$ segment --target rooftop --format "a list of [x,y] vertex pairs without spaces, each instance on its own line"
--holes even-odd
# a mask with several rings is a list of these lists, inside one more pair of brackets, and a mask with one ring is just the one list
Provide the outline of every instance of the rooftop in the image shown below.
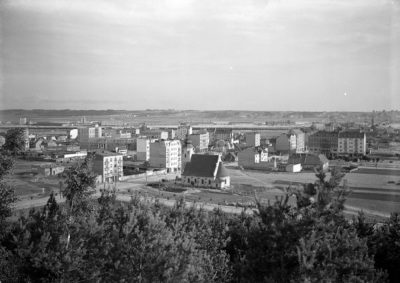
[[365,137],[365,133],[364,132],[354,131],[343,131],[345,132],[340,132],[339,134],[339,138],[363,138]]
[[96,152],[96,158],[99,157],[104,157],[117,156],[121,156],[123,155],[118,153],[107,151],[104,151],[100,152]]
[[186,164],[184,171],[182,175],[185,176],[208,177],[214,177],[214,173],[219,160],[219,156],[217,155],[209,155],[197,154],[193,154],[191,158],[191,161]]

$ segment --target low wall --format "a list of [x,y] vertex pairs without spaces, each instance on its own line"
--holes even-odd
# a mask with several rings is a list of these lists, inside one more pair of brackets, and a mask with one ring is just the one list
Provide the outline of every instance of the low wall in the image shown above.
[[156,171],[148,171],[145,173],[138,174],[132,175],[128,175],[120,177],[120,179],[118,180],[122,181],[136,179],[143,178],[147,176],[158,176],[167,174],[167,170],[165,168],[164,170]]

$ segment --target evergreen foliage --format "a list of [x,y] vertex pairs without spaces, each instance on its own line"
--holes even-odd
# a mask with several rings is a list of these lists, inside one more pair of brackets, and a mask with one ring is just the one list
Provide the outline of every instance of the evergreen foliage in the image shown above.
[[16,155],[24,151],[25,149],[25,136],[24,129],[22,128],[14,128],[7,131],[5,137],[5,143],[2,147],[4,151],[11,153],[12,155]]
[[4,222],[0,236],[0,282],[7,282],[386,282],[398,282],[400,219],[396,213],[387,222],[376,225],[366,222],[363,214],[349,222],[343,215],[343,204],[346,190],[339,187],[342,176],[340,172],[332,172],[330,179],[321,171],[317,172],[318,181],[304,186],[304,190],[289,192],[297,196],[297,206],[289,205],[289,195],[284,196],[271,205],[259,205],[253,214],[227,214],[217,210],[210,212],[187,205],[184,200],[177,201],[174,207],[168,208],[157,202],[145,201],[138,196],[133,196],[130,203],[117,202],[114,189],[103,190],[95,203],[90,197],[91,189],[94,185],[94,178],[90,173],[90,160],[66,172],[66,189],[63,193],[67,201],[65,205],[58,205],[52,193],[43,209],[35,210],[13,222]]
[[13,188],[4,181],[4,177],[8,175],[11,171],[14,163],[12,158],[6,156],[0,153],[0,228],[3,224],[3,222],[7,217],[11,216],[13,203],[17,200]]

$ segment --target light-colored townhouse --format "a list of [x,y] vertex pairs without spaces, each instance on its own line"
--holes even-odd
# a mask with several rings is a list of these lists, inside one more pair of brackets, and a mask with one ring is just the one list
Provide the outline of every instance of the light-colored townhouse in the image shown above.
[[101,175],[102,182],[115,182],[119,180],[119,178],[123,176],[123,157],[121,154],[104,151],[105,152],[97,152],[93,160],[93,170],[96,174]]

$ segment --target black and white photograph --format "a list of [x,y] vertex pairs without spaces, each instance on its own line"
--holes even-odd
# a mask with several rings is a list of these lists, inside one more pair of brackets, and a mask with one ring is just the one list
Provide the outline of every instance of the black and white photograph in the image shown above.
[[298,283],[400,283],[400,0],[0,0],[0,283],[27,282],[93,283],[126,282],[151,283],[155,282]]

